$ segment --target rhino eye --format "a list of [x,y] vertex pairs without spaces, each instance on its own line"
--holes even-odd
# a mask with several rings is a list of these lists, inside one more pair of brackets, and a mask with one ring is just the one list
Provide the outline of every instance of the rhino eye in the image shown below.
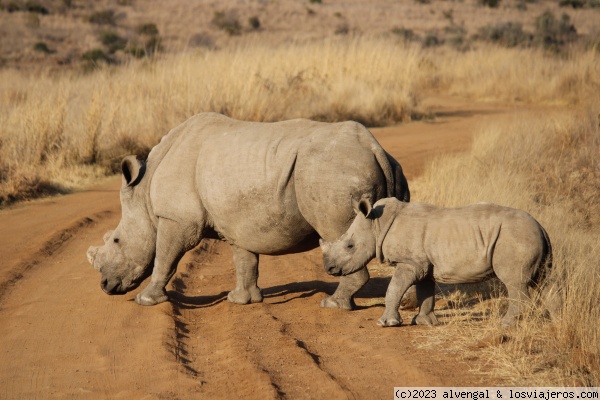
[[355,246],[352,244],[348,244],[347,247],[347,249],[351,249]]
[[114,243],[119,243],[119,239],[118,238],[114,238],[113,242],[114,240]]

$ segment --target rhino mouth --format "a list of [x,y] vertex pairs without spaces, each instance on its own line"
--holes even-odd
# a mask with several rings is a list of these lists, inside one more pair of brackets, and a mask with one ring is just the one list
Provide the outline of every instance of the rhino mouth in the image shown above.
[[110,295],[117,294],[123,294],[127,292],[124,290],[122,281],[119,279],[108,279],[103,277],[100,284],[101,288],[105,293]]
[[129,292],[136,289],[146,279],[151,276],[152,272],[152,268],[147,268],[139,277],[131,279],[131,277],[123,279],[120,278],[108,277],[103,276],[100,283],[101,288],[106,294],[113,295],[121,295]]

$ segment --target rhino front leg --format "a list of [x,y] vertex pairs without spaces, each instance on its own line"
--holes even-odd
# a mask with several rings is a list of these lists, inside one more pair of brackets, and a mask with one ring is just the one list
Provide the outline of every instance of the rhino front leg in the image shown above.
[[258,254],[242,249],[235,245],[231,245],[233,252],[233,257],[236,273],[237,283],[235,289],[228,294],[228,301],[239,304],[244,304],[262,302],[263,298],[260,288],[257,286],[258,274]]
[[338,308],[352,310],[355,306],[353,296],[369,279],[369,273],[366,267],[351,274],[347,275],[341,277],[338,287],[332,296],[330,296],[322,300],[321,307],[332,308]]
[[[168,297],[165,290],[166,286],[176,271],[178,263],[185,253],[190,247],[190,232],[199,231],[196,229],[184,229],[180,224],[175,221],[161,218],[158,223],[156,249],[154,265],[150,282],[146,288],[136,296],[135,300],[138,304],[148,306],[153,305],[167,301]],[[197,238],[195,245],[199,242],[201,238]]]
[[435,303],[435,280],[427,278],[416,283],[416,289],[417,301],[419,305],[419,312],[413,320],[413,324],[422,325],[438,325],[438,321],[437,318],[433,312]]
[[396,268],[386,292],[385,303],[385,309],[384,313],[377,323],[381,326],[396,326],[401,325],[402,319],[398,311],[402,297],[409,287],[415,283],[417,275],[414,267],[404,264],[399,264]]

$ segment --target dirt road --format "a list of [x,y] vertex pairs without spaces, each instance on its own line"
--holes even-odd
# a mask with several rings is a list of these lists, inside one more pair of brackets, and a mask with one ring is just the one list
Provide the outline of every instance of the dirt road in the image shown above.
[[[229,246],[217,241],[206,241],[183,258],[171,287],[172,302],[143,308],[132,301],[137,291],[121,296],[106,296],[99,287],[99,275],[86,263],[85,252],[90,244],[100,244],[103,232],[116,226],[120,218],[119,179],[109,179],[94,189],[75,194],[16,205],[0,212],[0,399],[95,398],[151,399],[200,398],[349,398],[366,399],[391,398],[393,386],[440,386],[485,384],[447,353],[415,349],[414,344],[424,335],[435,334],[435,328],[414,326],[384,329],[377,326],[390,271],[388,266],[370,265],[372,279],[357,295],[358,309],[351,312],[319,308],[320,300],[333,292],[339,280],[324,273],[319,249],[296,255],[261,257],[259,286],[264,289],[264,303],[243,306],[227,303],[226,294],[236,285]],[[433,122],[418,122],[399,126],[372,130],[384,148],[400,161],[409,180],[422,172],[431,155],[467,149],[475,126],[496,112],[488,106],[477,107],[443,103],[434,107],[439,117]],[[413,312],[402,314],[408,321]]]

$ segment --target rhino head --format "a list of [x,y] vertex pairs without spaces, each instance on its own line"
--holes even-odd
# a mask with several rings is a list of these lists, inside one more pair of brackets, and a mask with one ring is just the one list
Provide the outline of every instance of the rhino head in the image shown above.
[[367,263],[375,257],[376,249],[376,240],[373,229],[373,222],[378,213],[367,199],[356,201],[353,197],[352,204],[356,216],[349,228],[340,238],[333,242],[326,242],[320,239],[320,244],[323,254],[325,268],[326,272],[332,275],[347,275],[357,271],[365,267]]
[[147,190],[146,185],[141,184],[145,171],[145,163],[137,160],[135,156],[126,156],[121,163],[123,176],[120,194],[122,213],[121,221],[115,230],[106,232],[103,247],[91,246],[87,251],[87,258],[93,268],[102,274],[101,283],[102,290],[108,294],[123,294],[137,287],[151,272],[155,253],[156,231],[149,214],[146,194]]

